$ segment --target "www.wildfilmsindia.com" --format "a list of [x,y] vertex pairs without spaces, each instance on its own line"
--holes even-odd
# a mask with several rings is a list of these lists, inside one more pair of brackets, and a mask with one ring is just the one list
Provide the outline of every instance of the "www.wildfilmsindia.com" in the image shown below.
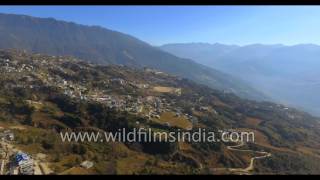
[[255,136],[254,132],[242,131],[221,131],[223,130],[215,131],[207,131],[206,129],[200,128],[196,131],[183,131],[179,130],[170,132],[153,132],[152,129],[146,129],[142,128],[136,129],[132,129],[129,131],[124,128],[114,132],[90,132],[86,131],[78,132],[60,132],[60,137],[63,142],[92,142],[96,143],[113,142],[209,142],[213,143],[220,142],[254,142]]

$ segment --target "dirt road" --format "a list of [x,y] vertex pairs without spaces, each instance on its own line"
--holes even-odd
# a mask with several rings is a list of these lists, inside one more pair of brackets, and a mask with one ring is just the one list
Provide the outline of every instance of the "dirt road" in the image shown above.
[[242,141],[239,145],[231,146],[227,146],[227,149],[232,151],[245,152],[249,152],[253,153],[262,154],[259,156],[251,157],[249,166],[245,168],[213,168],[212,170],[216,172],[217,171],[226,171],[234,173],[243,174],[250,174],[254,169],[254,164],[255,160],[267,158],[271,156],[272,156],[272,154],[267,152],[261,151],[247,150],[237,149],[245,145]]

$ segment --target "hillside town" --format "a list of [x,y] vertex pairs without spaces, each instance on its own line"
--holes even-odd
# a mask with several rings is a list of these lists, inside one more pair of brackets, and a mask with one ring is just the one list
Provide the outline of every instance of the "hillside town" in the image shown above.
[[[36,90],[44,86],[49,87],[56,87],[65,95],[78,101],[92,101],[104,104],[108,107],[119,111],[123,111],[144,117],[149,120],[153,120],[160,119],[162,114],[166,112],[170,112],[174,113],[176,117],[183,117],[194,124],[197,124],[199,119],[192,114],[185,113],[183,108],[179,107],[176,98],[168,98],[162,94],[173,95],[177,97],[182,96],[183,89],[179,87],[161,86],[162,80],[157,79],[157,75],[166,78],[170,78],[169,74],[150,68],[144,68],[144,73],[150,73],[150,78],[152,81],[131,80],[120,76],[109,76],[99,81],[99,85],[92,85],[89,79],[83,78],[76,80],[72,77],[79,71],[82,70],[90,72],[95,65],[89,63],[85,63],[76,59],[69,57],[49,56],[45,56],[38,54],[33,55],[30,59],[25,59],[26,52],[22,51],[14,52],[17,57],[13,58],[8,55],[0,57],[0,72],[13,74],[19,82],[9,81],[5,82],[5,88],[11,89],[14,88],[27,88]],[[276,105],[280,107],[269,107],[270,110],[274,110],[281,109],[285,115],[291,119],[297,118],[294,114],[290,113],[291,109],[287,107],[283,107],[280,105]],[[194,105],[200,105],[199,112],[213,112],[213,114],[218,115],[217,111],[211,107],[199,103]],[[117,92],[117,89],[131,89],[137,92],[145,92],[141,94],[127,93],[127,90],[123,93]],[[162,122],[169,126],[171,125],[168,122]],[[40,102],[32,102],[35,103],[42,103]]]
[[[22,88],[39,89],[41,86],[40,80],[45,86],[59,88],[63,94],[80,101],[92,101],[99,102],[119,111],[125,111],[133,114],[142,116],[149,120],[160,119],[162,113],[167,112],[173,112],[177,118],[183,116],[188,120],[194,123],[198,121],[198,119],[190,114],[183,113],[183,109],[177,106],[175,99],[168,99],[154,94],[172,94],[178,96],[182,94],[182,88],[159,86],[145,82],[132,81],[117,77],[102,80],[100,87],[89,87],[90,82],[85,79],[78,81],[66,78],[71,73],[70,69],[62,68],[62,66],[69,66],[69,64],[63,64],[67,61],[61,58],[53,56],[49,58],[45,56],[39,56],[38,58],[27,62],[14,60],[10,60],[10,58],[0,58],[0,64],[5,65],[0,67],[0,71],[13,73],[14,72],[22,75],[20,80],[24,80],[20,83],[6,83],[6,88]],[[115,92],[108,92],[108,88],[131,88],[142,91],[144,90],[151,92],[150,95],[144,96],[140,96],[125,94],[119,94]],[[150,73],[167,77],[167,74],[153,69],[145,68],[144,70],[146,73]],[[76,68],[84,69],[89,67],[80,65]],[[45,75],[43,67],[46,67],[48,72]],[[17,55],[21,57],[25,55],[21,52]],[[168,127],[171,123],[164,122]],[[204,106],[201,110],[205,110]],[[73,58],[69,61],[72,62]]]

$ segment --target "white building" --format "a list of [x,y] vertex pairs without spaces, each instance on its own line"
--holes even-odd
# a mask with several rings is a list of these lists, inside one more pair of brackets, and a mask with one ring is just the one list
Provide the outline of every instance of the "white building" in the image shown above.
[[89,169],[92,167],[93,167],[94,163],[91,161],[85,161],[81,163],[80,166],[84,168]]

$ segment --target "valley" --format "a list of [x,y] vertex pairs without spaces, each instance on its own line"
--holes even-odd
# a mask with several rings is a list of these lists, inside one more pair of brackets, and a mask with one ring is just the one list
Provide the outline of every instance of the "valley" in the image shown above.
[[[32,155],[41,154],[46,154],[45,162],[54,174],[76,174],[80,172],[87,174],[226,174],[231,172],[237,174],[249,174],[278,173],[279,168],[289,174],[302,173],[313,174],[319,172],[318,166],[319,158],[316,151],[320,148],[319,134],[319,119],[296,109],[279,104],[268,102],[259,102],[240,98],[232,93],[213,89],[178,76],[168,74],[156,69],[145,68],[143,70],[126,66],[91,64],[73,57],[47,55],[30,53],[19,50],[0,50],[0,84],[2,88],[0,92],[0,126],[4,128],[11,127],[16,139],[12,143],[15,148]],[[114,132],[121,128],[133,129],[139,127],[151,128],[155,132],[159,131],[164,132],[183,130],[192,132],[200,128],[211,130],[226,129],[246,130],[254,131],[256,135],[256,142],[244,144],[240,143],[232,144],[228,143],[190,142],[182,144],[161,142],[133,143],[108,142],[104,143],[74,142],[62,142],[59,138],[59,132],[68,131],[90,131],[94,132],[103,131]],[[84,161],[94,165],[87,169],[80,166]],[[298,171],[294,168],[301,165],[305,166]]]
[[169,44],[159,47],[163,50],[182,58],[189,58],[199,63],[216,69],[220,71],[239,78],[245,81],[252,87],[257,89],[269,97],[271,101],[276,102],[297,108],[310,113],[316,116],[320,115],[319,106],[320,98],[316,95],[319,90],[319,78],[318,71],[319,63],[318,59],[320,51],[320,46],[313,44],[300,44],[288,46],[289,45],[275,44],[268,45],[266,44],[253,44],[242,46],[221,44],[217,43],[213,44],[205,43],[182,43],[180,44]]

